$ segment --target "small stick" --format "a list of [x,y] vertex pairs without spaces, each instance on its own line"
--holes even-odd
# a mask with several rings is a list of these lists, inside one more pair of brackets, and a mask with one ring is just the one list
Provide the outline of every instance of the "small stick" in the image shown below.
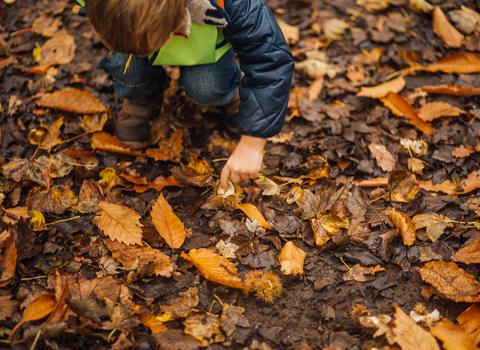
[[30,349],[30,350],[34,350],[41,334],[41,329],[38,330],[40,331],[38,331],[34,341]]
[[80,216],[77,216],[72,218],[56,221],[51,223],[47,223],[45,224],[46,226],[55,224],[63,222],[69,221],[80,218]]

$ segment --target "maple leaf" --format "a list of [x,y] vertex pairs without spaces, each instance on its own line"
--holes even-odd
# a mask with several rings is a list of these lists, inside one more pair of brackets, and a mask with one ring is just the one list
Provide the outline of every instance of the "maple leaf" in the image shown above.
[[439,6],[435,6],[433,13],[433,29],[435,33],[439,36],[442,41],[449,46],[455,48],[461,48],[464,38],[464,36],[452,25],[450,23],[443,12]]
[[10,232],[10,236],[6,239],[4,252],[0,260],[0,272],[1,270],[0,279],[0,287],[4,287],[9,284],[15,275],[15,271],[17,258],[17,250],[14,239],[14,234]]
[[452,156],[458,158],[464,158],[469,156],[475,152],[475,149],[472,147],[468,145],[467,146],[461,145],[460,146],[460,147],[455,148],[453,152],[452,150]]
[[315,217],[322,211],[331,209],[334,204],[340,197],[345,189],[344,186],[337,190],[335,182],[327,178],[322,178],[315,184],[316,192],[314,195],[310,190],[304,190],[300,198],[296,202],[302,214],[302,219],[307,219]]
[[228,338],[236,329],[236,325],[243,327],[250,327],[248,320],[242,315],[245,310],[244,308],[235,306],[225,303],[223,303],[222,308],[222,314],[220,320],[220,328],[225,332]]
[[261,195],[268,196],[274,196],[280,194],[280,189],[279,185],[267,177],[262,176],[255,180],[255,184],[263,191]]
[[475,338],[470,334],[460,327],[455,325],[451,322],[447,320],[436,323],[430,331],[437,338],[441,340],[445,349],[450,350],[462,349],[467,350],[474,350],[478,349],[475,342]]
[[426,213],[424,214],[419,214],[414,216],[412,220],[416,230],[426,227],[427,228],[426,232],[428,237],[434,242],[443,234],[446,227],[450,225],[443,220],[438,213]]
[[156,149],[147,149],[146,152],[147,156],[151,157],[158,161],[169,161],[180,162],[181,157],[181,153],[184,149],[182,142],[183,132],[181,129],[174,133],[173,133],[168,141],[159,141],[160,148]]
[[361,97],[380,98],[384,98],[390,93],[397,93],[403,90],[406,84],[406,82],[403,76],[399,76],[399,77],[388,82],[380,84],[376,86],[372,87],[361,87],[361,90],[355,96]]
[[185,317],[197,306],[199,300],[196,288],[190,288],[189,290],[180,293],[180,297],[171,300],[169,306],[161,306],[160,309],[161,315],[156,316],[157,321],[166,322]]
[[173,175],[176,179],[182,183],[189,185],[200,187],[204,187],[211,183],[213,179],[213,174],[214,170],[213,166],[206,162],[199,159],[195,159],[191,161],[185,166],[185,165],[181,163],[181,168],[175,167],[171,169]]
[[411,219],[405,214],[401,212],[396,211],[394,208],[389,211],[389,215],[392,220],[397,228],[400,232],[402,236],[404,244],[410,246],[413,244],[416,238],[415,228],[413,224]]
[[420,326],[415,323],[401,308],[394,304],[396,312],[395,317],[395,325],[393,328],[393,338],[396,343],[400,345],[402,349],[415,350],[440,350],[440,349],[434,337]]
[[344,34],[345,30],[349,28],[349,24],[346,22],[340,19],[335,18],[331,18],[323,23],[322,28],[323,31],[326,37],[333,40],[341,40],[343,39],[342,35]]
[[438,262],[428,262],[420,269],[420,273],[423,280],[434,287],[448,299],[457,302],[469,302],[471,303],[480,302],[480,283],[472,276],[468,274],[454,263]]
[[107,247],[112,253],[113,257],[129,270],[134,270],[151,262],[154,266],[154,273],[158,276],[170,277],[173,270],[173,266],[168,256],[159,250],[143,246],[130,246],[110,240],[105,240],[104,242]]
[[219,327],[220,325],[220,316],[205,312],[206,311],[197,311],[189,314],[186,319],[183,323],[185,326],[184,332],[193,336],[202,343],[203,346],[208,346],[214,342],[221,342],[225,341],[225,337],[222,333]]
[[423,170],[425,166],[427,163],[417,158],[413,157],[408,159],[408,169],[414,173],[416,174],[423,175]]
[[205,278],[213,282],[225,285],[232,288],[243,289],[243,283],[233,263],[232,263],[225,258],[211,251],[204,248],[199,249],[191,249],[187,255],[185,252],[180,253],[182,257],[194,265]]
[[13,335],[20,326],[29,321],[33,321],[41,319],[49,315],[54,309],[56,305],[55,298],[54,294],[47,293],[41,295],[30,303],[25,309],[23,313],[22,319],[12,330],[10,334],[10,340]]
[[109,236],[112,240],[116,240],[127,245],[136,245],[134,244],[142,245],[142,231],[141,227],[143,226],[140,222],[140,215],[134,211],[126,207],[120,205],[109,203],[104,201],[100,201],[97,206],[101,208],[97,215],[92,221],[95,224],[102,230],[105,235]]
[[30,143],[38,146],[43,149],[49,150],[53,147],[63,142],[59,139],[60,133],[60,129],[63,124],[63,117],[60,117],[49,127],[41,122],[41,128],[31,130],[27,137]]
[[165,199],[162,193],[153,206],[151,212],[153,222],[157,230],[164,239],[171,249],[177,249],[181,247],[186,237],[186,233],[183,222],[176,216],[171,207]]
[[305,258],[307,254],[302,250],[296,246],[293,242],[290,241],[285,244],[278,258],[281,264],[281,270],[284,274],[288,275],[292,275],[303,274],[303,267]]
[[369,148],[372,154],[372,157],[376,159],[378,167],[379,166],[384,171],[390,171],[394,170],[396,162],[394,158],[390,152],[388,151],[384,145],[376,144],[369,144]]
[[48,189],[37,187],[30,191],[27,200],[27,205],[29,210],[37,210],[41,212],[53,213],[59,215],[63,214],[66,210],[76,204],[78,200],[73,191],[69,187],[62,185],[58,185]]
[[41,98],[35,101],[37,105],[43,107],[53,108],[67,111],[82,114],[88,114],[103,113],[107,112],[107,108],[96,98],[92,95],[85,91],[82,91],[78,89],[65,89],[52,93],[38,94]]
[[445,102],[439,101],[435,101],[426,104],[417,110],[418,116],[423,120],[427,122],[434,120],[441,117],[455,116],[459,116],[461,114],[466,112]]
[[258,226],[262,227],[266,229],[272,229],[268,222],[265,219],[263,215],[256,206],[250,203],[244,203],[236,206],[236,209],[240,209],[242,211],[248,216],[251,221],[256,221],[258,225]]
[[107,113],[103,113],[99,118],[99,114],[90,115],[86,114],[83,118],[80,118],[80,124],[83,129],[87,132],[89,133],[100,132],[102,131],[105,124],[108,120],[110,116],[108,112]]
[[366,281],[365,274],[369,274],[373,275],[377,272],[381,271],[385,271],[385,268],[380,267],[380,265],[376,265],[375,267],[364,267],[359,264],[356,264],[348,271],[343,275],[343,280],[346,281],[355,280],[359,282],[364,282]]
[[471,96],[480,95],[480,88],[474,88],[476,87],[471,88],[455,84],[440,84],[442,85],[430,86],[424,86],[420,88],[423,91],[430,93],[445,94],[449,95],[466,96]]
[[480,240],[478,240],[460,249],[457,253],[452,256],[451,255],[451,260],[458,262],[461,262],[466,264],[479,263],[480,263]]
[[454,55],[446,57],[431,64],[422,69],[425,71],[432,72],[436,72],[441,71],[447,73],[475,73],[480,72],[480,54],[474,53],[465,52]]

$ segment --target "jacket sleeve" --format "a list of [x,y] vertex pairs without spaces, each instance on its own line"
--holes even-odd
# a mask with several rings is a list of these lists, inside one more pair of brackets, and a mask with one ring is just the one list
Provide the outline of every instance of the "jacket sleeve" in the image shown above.
[[293,57],[284,37],[273,15],[264,0],[225,0],[225,10],[229,17],[229,23],[224,29],[224,34],[226,38],[232,45],[240,60],[240,66],[245,75],[242,79],[239,91],[241,100],[237,130],[239,134],[265,138],[272,137],[280,132],[284,124],[294,66]]

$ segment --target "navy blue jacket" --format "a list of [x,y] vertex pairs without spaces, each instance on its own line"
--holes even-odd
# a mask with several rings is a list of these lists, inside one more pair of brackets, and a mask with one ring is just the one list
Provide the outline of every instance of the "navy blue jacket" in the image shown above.
[[294,66],[293,57],[286,41],[273,15],[264,0],[224,0],[224,8],[219,7],[214,0],[209,0],[217,11],[210,10],[209,16],[225,18],[228,24],[224,29],[223,33],[239,57],[241,69],[245,75],[242,80],[239,91],[241,101],[237,128],[238,134],[264,138],[268,138],[278,134],[281,130],[284,124]]

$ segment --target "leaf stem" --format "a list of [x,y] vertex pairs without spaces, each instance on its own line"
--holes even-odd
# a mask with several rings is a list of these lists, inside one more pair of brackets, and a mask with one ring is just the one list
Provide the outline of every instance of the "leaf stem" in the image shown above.
[[41,329],[39,329],[36,336],[34,341],[30,349],[30,350],[34,350],[40,337],[41,333]]
[[36,276],[38,277],[26,278],[22,278],[21,281],[35,280],[36,279],[47,278],[47,276]]
[[109,335],[107,339],[107,342],[111,342],[111,338],[116,331],[116,329],[115,327]]
[[34,153],[30,159],[31,162],[36,155],[39,149],[39,147],[38,145]]
[[74,217],[67,219],[57,221],[49,223],[44,224],[47,226],[52,225],[63,222],[69,221],[80,218],[80,216],[75,216],[77,217]]
[[340,259],[342,262],[348,269],[350,272],[351,268],[344,262],[343,257],[340,257]]

